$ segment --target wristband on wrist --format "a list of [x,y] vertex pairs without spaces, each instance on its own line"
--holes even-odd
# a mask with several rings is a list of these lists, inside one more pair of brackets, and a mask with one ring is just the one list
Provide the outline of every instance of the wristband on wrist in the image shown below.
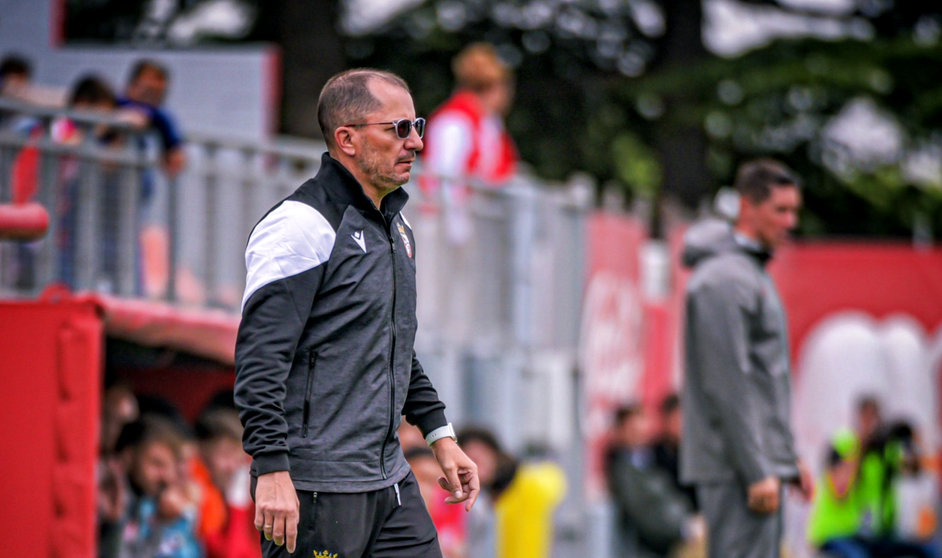
[[425,436],[425,440],[430,447],[437,441],[443,438],[451,438],[457,442],[457,438],[451,422],[446,425],[435,429]]

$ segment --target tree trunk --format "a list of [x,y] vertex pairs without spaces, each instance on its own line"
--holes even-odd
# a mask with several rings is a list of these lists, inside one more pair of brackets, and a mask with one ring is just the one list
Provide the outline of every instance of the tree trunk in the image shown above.
[[[660,207],[665,198],[672,198],[689,208],[694,208],[709,191],[711,182],[706,162],[707,139],[701,123],[684,122],[676,115],[684,113],[684,107],[697,101],[680,93],[663,99],[665,109],[663,117],[654,123],[654,141],[663,169],[663,182],[656,205],[656,209]],[[701,0],[662,0],[665,20],[665,34],[659,43],[659,54],[650,68],[651,73],[675,70],[682,67],[694,65],[708,56],[702,37],[703,15]],[[655,218],[653,234],[660,236],[658,215]]]
[[262,18],[268,20],[262,25],[270,30],[271,37],[282,49],[281,104],[280,132],[291,135],[315,138],[321,138],[316,115],[317,98],[324,83],[333,75],[347,67],[343,39],[338,31],[340,7],[340,0],[278,0],[264,3]]

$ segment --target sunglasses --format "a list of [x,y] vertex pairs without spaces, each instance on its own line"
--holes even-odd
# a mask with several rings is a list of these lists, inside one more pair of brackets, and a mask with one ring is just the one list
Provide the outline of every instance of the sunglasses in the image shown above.
[[410,136],[413,126],[419,138],[423,138],[426,125],[426,118],[419,117],[412,121],[408,119],[402,119],[386,122],[348,124],[348,126],[356,127],[374,125],[391,125],[395,131],[398,139],[406,139]]

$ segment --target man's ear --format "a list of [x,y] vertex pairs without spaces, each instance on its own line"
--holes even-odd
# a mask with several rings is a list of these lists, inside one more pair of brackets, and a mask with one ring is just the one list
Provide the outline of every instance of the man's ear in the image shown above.
[[744,195],[740,194],[739,199],[739,211],[738,215],[740,219],[745,215],[751,215],[751,212],[754,207],[753,203]]
[[350,157],[355,157],[357,150],[356,139],[356,135],[350,127],[343,126],[337,128],[334,133],[334,140],[338,150]]

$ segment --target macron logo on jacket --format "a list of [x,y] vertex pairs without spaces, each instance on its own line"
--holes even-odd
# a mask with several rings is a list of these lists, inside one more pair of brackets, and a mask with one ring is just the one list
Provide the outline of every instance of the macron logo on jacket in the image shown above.
[[365,253],[367,252],[365,244],[365,238],[363,234],[363,230],[361,229],[351,234],[351,236],[357,244],[363,251]]

